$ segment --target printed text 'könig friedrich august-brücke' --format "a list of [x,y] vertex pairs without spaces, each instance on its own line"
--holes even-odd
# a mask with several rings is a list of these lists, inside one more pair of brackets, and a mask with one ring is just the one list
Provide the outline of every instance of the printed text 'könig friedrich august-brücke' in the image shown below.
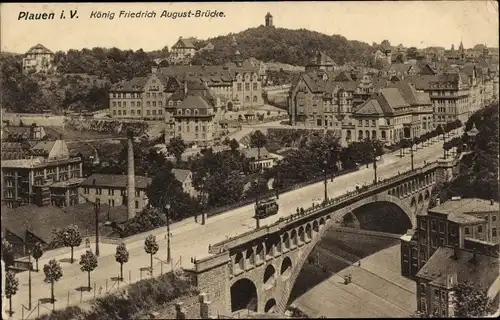
[[[217,10],[200,10],[177,11],[171,11],[165,10],[159,11],[151,10],[129,11],[125,10],[115,11],[91,11],[89,15],[89,19],[106,19],[113,20],[115,17],[121,19],[152,18],[165,18],[169,19],[188,18],[221,18],[225,17],[224,12]],[[42,20],[67,19],[79,19],[78,10],[63,10],[59,13],[49,12],[38,12],[20,11],[18,15],[18,20]]]

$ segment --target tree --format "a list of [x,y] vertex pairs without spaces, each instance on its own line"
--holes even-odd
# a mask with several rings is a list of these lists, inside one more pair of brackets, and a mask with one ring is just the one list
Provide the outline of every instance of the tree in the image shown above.
[[116,251],[115,257],[116,261],[120,264],[120,280],[123,281],[123,264],[128,262],[129,258],[129,253],[124,243],[121,243],[121,244],[117,246]]
[[472,284],[467,282],[463,282],[458,284],[454,291],[454,297],[453,301],[454,311],[454,316],[460,318],[485,317],[491,313],[492,301],[488,297],[488,293],[486,289],[478,288]]
[[37,242],[34,247],[32,253],[33,258],[36,260],[36,268],[37,272],[39,271],[38,266],[38,262],[41,257],[42,257],[43,253],[43,248],[41,243],[39,242]]
[[146,253],[150,254],[150,269],[151,275],[153,272],[153,255],[156,254],[159,249],[159,246],[156,241],[156,237],[152,235],[150,235],[146,237],[144,245],[144,249]]
[[14,254],[12,244],[11,244],[4,238],[2,238],[2,248],[1,250],[2,258],[6,266],[6,267],[11,266],[14,262]]
[[250,146],[258,148],[258,162],[260,159],[260,154],[261,148],[265,146],[267,142],[267,139],[265,135],[259,130],[257,130],[250,135]]
[[180,136],[176,136],[178,137],[171,138],[168,145],[167,146],[167,150],[168,154],[173,155],[176,159],[176,163],[178,166],[181,161],[181,157],[184,151],[186,150],[187,146],[184,141]]
[[407,53],[407,57],[410,59],[416,59],[418,54],[418,51],[416,47],[410,47],[409,49],[408,47]]
[[97,268],[98,264],[97,256],[90,250],[88,250],[83,254],[82,253],[81,258],[79,264],[80,264],[80,268],[82,272],[87,272],[88,274],[88,288],[90,292],[91,286],[90,277],[90,273]]
[[234,153],[239,148],[239,144],[237,140],[233,138],[229,143],[229,147],[230,147],[232,152]]
[[51,301],[53,304],[55,300],[54,295],[54,286],[55,282],[59,281],[63,275],[62,269],[59,263],[54,259],[53,259],[48,262],[49,263],[44,265],[44,271],[45,277],[44,281],[45,283],[49,283],[51,286]]
[[5,295],[9,300],[9,313],[12,317],[13,312],[12,311],[12,296],[13,296],[17,293],[19,285],[19,282],[14,272],[10,271],[7,271],[5,279]]
[[82,241],[82,237],[79,230],[77,225],[70,225],[64,229],[63,234],[63,241],[64,245],[71,248],[71,263],[75,262],[74,261],[73,257],[74,247],[76,247],[80,246]]

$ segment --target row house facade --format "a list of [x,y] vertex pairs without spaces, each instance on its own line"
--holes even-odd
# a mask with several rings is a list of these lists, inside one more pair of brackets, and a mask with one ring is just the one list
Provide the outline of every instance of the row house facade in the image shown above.
[[[489,289],[498,276],[498,257],[499,243],[497,234],[499,209],[498,203],[481,199],[463,199],[456,197],[442,204],[437,199],[437,206],[431,209],[424,215],[418,215],[416,229],[401,238],[401,274],[416,280],[417,290],[416,294],[418,311],[428,315],[447,317],[453,316],[453,310],[452,297],[454,288],[459,282],[470,281]],[[498,295],[498,287],[492,298]]]

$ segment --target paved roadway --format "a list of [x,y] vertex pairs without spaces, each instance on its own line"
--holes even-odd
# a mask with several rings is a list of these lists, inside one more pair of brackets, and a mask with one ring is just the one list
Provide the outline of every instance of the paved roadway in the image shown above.
[[[182,256],[181,266],[186,267],[192,266],[190,260],[192,256],[200,258],[207,255],[208,245],[217,243],[231,236],[235,236],[255,228],[255,221],[252,217],[254,208],[252,204],[209,218],[204,226],[196,223],[191,219],[180,222],[171,226],[171,244],[172,260],[179,261]],[[295,213],[297,207],[306,207],[311,205],[313,200],[323,197],[324,187],[323,181],[309,186],[282,194],[279,200],[280,210],[278,214],[261,221],[261,225],[266,225],[274,222],[280,218]],[[80,292],[76,288],[87,284],[87,275],[79,270],[78,261],[72,265],[62,261],[64,277],[55,285],[56,309],[64,307],[68,304],[77,304],[80,300]],[[329,197],[339,196],[349,190],[354,190],[356,184],[372,183],[374,173],[371,165],[368,169],[364,166],[358,171],[335,178],[333,183],[328,182],[328,193]],[[101,244],[101,254],[98,268],[92,274],[92,282],[97,281],[97,287],[104,287],[107,280],[110,287],[113,282],[110,277],[117,277],[119,268],[114,258],[115,245]],[[129,262],[124,266],[124,277],[127,282],[131,277],[131,283],[141,279],[140,268],[149,266],[149,257],[143,250],[143,239],[141,238],[134,242],[127,244],[130,254]],[[388,178],[406,170],[410,169],[410,155],[399,159],[399,151],[392,154],[384,155],[378,167],[378,178]],[[424,161],[432,161],[442,156],[442,141],[414,152],[414,159],[415,167],[422,165]],[[24,272],[17,275],[20,283],[19,292],[13,297],[13,308],[20,320],[21,304],[28,305],[27,281],[28,273]],[[48,284],[43,283],[43,272],[32,274],[32,299],[34,306],[40,298],[48,298],[50,294],[50,288]],[[158,237],[160,248],[155,259],[166,259],[165,227],[150,232]],[[58,260],[69,257],[68,249],[60,249],[55,253]],[[83,300],[88,300],[94,296],[93,291],[82,293]],[[40,270],[50,257],[48,252],[40,262]],[[160,262],[155,260],[155,275],[160,274]],[[85,249],[78,248],[75,253],[77,260]],[[46,303],[46,308],[51,308],[52,304]],[[163,271],[168,270],[165,264]],[[43,308],[42,313],[48,311]]]

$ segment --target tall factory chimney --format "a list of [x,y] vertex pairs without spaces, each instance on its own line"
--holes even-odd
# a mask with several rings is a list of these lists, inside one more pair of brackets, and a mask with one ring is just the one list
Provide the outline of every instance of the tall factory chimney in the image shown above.
[[128,167],[127,172],[127,215],[128,219],[134,218],[136,214],[135,211],[135,171],[134,162],[133,139],[133,133],[132,129],[128,129],[127,132],[128,155],[127,162]]

